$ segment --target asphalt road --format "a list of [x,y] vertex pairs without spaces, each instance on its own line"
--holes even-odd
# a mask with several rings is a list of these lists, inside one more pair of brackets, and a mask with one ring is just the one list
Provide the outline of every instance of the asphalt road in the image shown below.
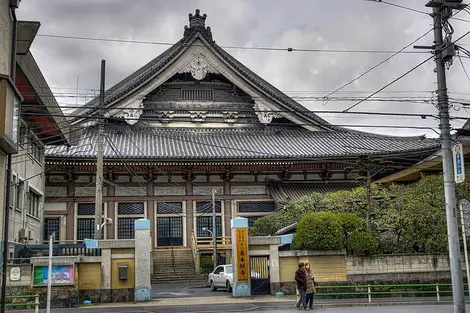
[[[295,309],[279,309],[271,308],[263,310],[253,304],[247,304],[243,305],[237,304],[225,304],[221,305],[213,304],[201,305],[196,307],[178,306],[153,307],[115,308],[66,309],[53,309],[52,313],[142,313],[183,313],[192,312],[196,313],[223,312],[241,313],[250,312],[274,312],[278,313],[303,312]],[[453,313],[453,307],[450,305],[426,305],[420,306],[417,305],[413,306],[388,306],[366,307],[325,308],[317,308],[310,312],[339,313]],[[32,313],[32,311],[21,311],[21,313]],[[470,313],[470,306],[468,305],[467,312]],[[40,310],[40,312],[45,312],[45,310]]]
[[152,285],[152,299],[184,298],[189,297],[207,297],[222,296],[226,296],[230,295],[226,289],[220,289],[214,292],[211,291],[209,287],[200,288],[207,283],[203,282],[196,283],[192,283],[185,283],[163,284],[158,284]]
[[[320,308],[312,310],[311,312],[340,313],[453,313],[453,306],[449,305],[423,306],[419,306],[400,306],[378,307],[369,307],[329,308]],[[304,312],[292,309],[290,310],[276,310],[273,312],[279,313]],[[468,304],[466,312],[470,312],[470,307]],[[246,313],[246,311],[238,311],[238,313]],[[250,311],[253,312],[267,312],[265,311]]]

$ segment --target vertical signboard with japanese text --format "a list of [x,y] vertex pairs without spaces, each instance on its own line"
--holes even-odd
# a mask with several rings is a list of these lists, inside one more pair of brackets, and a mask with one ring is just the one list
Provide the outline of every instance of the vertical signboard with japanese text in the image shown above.
[[247,228],[236,228],[236,235],[237,257],[237,275],[238,281],[248,281],[250,276],[249,262],[248,253],[248,232]]
[[453,160],[454,170],[455,182],[457,183],[461,183],[465,181],[464,155],[463,146],[462,144],[457,144],[455,145],[454,145],[452,150],[453,154]]

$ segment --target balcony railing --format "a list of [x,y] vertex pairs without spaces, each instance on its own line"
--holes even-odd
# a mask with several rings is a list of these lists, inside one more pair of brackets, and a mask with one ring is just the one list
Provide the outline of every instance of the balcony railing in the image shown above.
[[[214,242],[212,237],[197,237],[196,240],[196,244],[198,249],[201,250],[212,250],[214,247]],[[228,237],[216,237],[217,247],[218,250],[227,249],[231,249],[232,247],[232,240],[230,236],[226,236]]]

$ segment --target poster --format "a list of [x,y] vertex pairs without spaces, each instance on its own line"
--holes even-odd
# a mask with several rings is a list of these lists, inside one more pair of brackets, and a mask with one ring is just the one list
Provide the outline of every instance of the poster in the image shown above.
[[237,271],[238,281],[243,281],[249,280],[249,275],[250,271],[249,268],[248,247],[248,243],[247,228],[237,228],[236,231],[237,258],[237,265],[238,269]]
[[[52,285],[74,285],[74,265],[54,265],[52,268]],[[47,285],[48,281],[48,266],[36,266],[34,269],[34,286],[43,286]]]

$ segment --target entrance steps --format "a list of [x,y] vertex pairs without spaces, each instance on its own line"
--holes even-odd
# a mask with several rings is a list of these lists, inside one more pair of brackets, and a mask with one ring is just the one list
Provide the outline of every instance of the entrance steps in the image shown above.
[[178,282],[186,282],[203,281],[207,280],[206,275],[196,275],[193,257],[191,249],[183,248],[160,248],[153,251],[153,273],[151,279],[152,284]]

